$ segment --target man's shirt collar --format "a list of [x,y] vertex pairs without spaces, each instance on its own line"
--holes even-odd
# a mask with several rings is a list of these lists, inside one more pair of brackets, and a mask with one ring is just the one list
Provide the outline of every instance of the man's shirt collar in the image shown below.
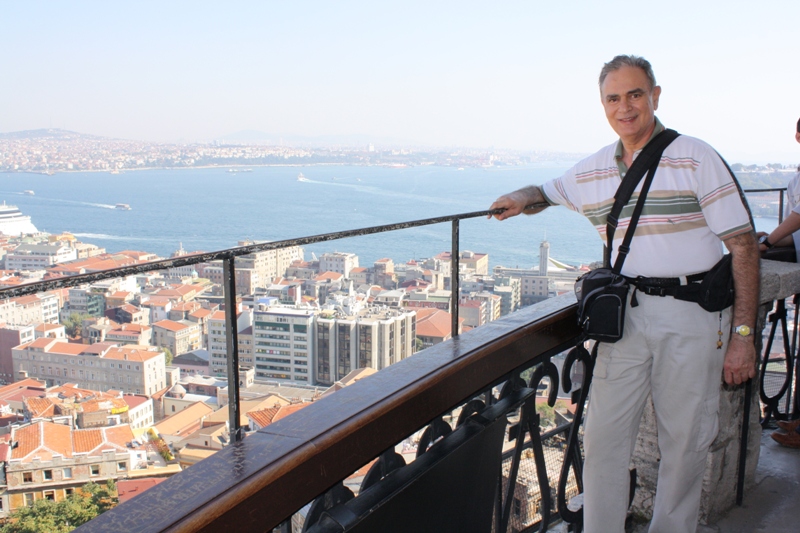
[[[615,158],[620,174],[620,178],[624,177],[628,169],[628,168],[623,161],[623,145],[621,139],[617,143],[615,154]],[[658,118],[655,116],[655,127],[650,137],[643,147],[635,152],[633,153],[632,161],[636,159],[644,147],[655,138],[658,134],[662,132],[665,128]]]

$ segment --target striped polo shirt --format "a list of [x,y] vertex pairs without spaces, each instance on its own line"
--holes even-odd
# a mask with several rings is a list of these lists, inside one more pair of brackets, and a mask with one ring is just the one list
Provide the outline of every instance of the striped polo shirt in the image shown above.
[[[707,271],[723,256],[722,240],[754,230],[737,186],[720,157],[707,143],[682,134],[665,149],[649,191],[622,272],[625,276],[666,277],[683,276]],[[606,218],[614,203],[614,196],[620,184],[624,165],[618,165],[617,153],[618,143],[614,143],[581,161],[559,178],[547,182],[541,187],[546,199],[551,205],[563,205],[586,216],[595,227],[604,244],[606,240]],[[626,231],[644,179],[642,179],[628,204],[623,208],[614,238],[613,262]]]

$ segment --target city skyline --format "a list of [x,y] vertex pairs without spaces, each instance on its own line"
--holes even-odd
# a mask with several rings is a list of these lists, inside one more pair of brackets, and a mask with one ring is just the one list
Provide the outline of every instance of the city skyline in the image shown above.
[[35,6],[7,4],[0,7],[7,29],[0,38],[2,62],[10,74],[0,93],[8,104],[0,116],[0,133],[51,127],[114,138],[169,142],[212,141],[250,130],[284,138],[363,138],[376,142],[437,147],[468,147],[588,153],[615,140],[599,105],[596,78],[602,64],[618,53],[635,53],[650,59],[663,92],[658,116],[669,126],[707,141],[731,161],[792,163],[800,159],[791,134],[800,111],[796,95],[800,76],[783,58],[794,56],[800,45],[783,20],[796,20],[800,6],[784,0],[757,7],[741,2],[726,2],[724,10],[713,4],[675,2],[669,12],[646,6],[631,8],[623,3],[551,5],[516,2],[495,6],[467,3],[380,5],[358,2],[335,4],[312,2],[299,5],[245,3],[223,9],[212,3],[141,4],[122,6],[85,2],[38,11]]

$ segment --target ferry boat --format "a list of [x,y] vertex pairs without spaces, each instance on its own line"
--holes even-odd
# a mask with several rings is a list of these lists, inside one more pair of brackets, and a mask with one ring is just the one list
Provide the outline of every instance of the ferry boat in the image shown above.
[[117,203],[119,204],[116,204],[115,208],[119,210],[131,210],[131,207],[127,204],[121,203]]
[[25,190],[24,189],[23,194],[30,196],[34,196],[35,194],[36,193],[32,190]]
[[299,173],[297,177],[297,181],[302,182],[307,182],[311,181],[307,179],[302,173]]
[[6,235],[13,236],[18,236],[23,234],[38,233],[37,228],[33,225],[29,216],[23,215],[17,206],[7,205],[4,200],[0,207],[0,232]]

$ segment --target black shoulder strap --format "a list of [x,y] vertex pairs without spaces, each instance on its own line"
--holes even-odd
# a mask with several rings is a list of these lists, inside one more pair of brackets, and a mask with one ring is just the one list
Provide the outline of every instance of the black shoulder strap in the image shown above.
[[[604,260],[605,266],[609,268],[614,234],[616,230],[621,212],[630,199],[635,189],[648,170],[654,174],[664,150],[680,134],[671,129],[665,129],[649,142],[633,163],[623,179],[614,197],[616,201],[607,217],[607,243]],[[638,218],[638,214],[635,219],[631,219],[626,236],[632,238]],[[649,188],[649,184],[652,180],[652,175],[649,181],[640,193],[639,200],[643,207],[645,197]],[[623,248],[622,261],[629,250],[630,239],[626,239],[625,248]],[[617,272],[621,271],[622,264],[619,257],[614,267]],[[616,269],[617,264],[619,264],[619,270]],[[638,208],[639,214],[642,208]]]

